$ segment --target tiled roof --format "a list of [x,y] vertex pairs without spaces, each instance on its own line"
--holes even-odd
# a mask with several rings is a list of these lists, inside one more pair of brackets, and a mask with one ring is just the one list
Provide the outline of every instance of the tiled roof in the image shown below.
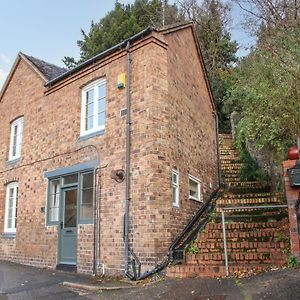
[[45,78],[49,81],[53,79],[58,77],[64,73],[65,73],[69,70],[66,69],[55,65],[36,58],[32,56],[25,55],[23,52],[22,54],[43,74]]

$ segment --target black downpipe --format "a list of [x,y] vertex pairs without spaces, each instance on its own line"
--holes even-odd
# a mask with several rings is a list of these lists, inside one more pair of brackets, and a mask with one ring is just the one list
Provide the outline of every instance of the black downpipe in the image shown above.
[[[173,260],[173,251],[179,243],[181,238],[191,229],[198,219],[208,207],[212,199],[217,195],[221,188],[221,180],[219,152],[219,136],[218,117],[217,113],[213,112],[215,118],[216,130],[216,142],[218,181],[218,187],[212,194],[207,202],[203,205],[185,228],[179,237],[171,245],[166,259],[152,269],[141,274],[141,264],[138,258],[129,246],[129,213],[130,191],[130,171],[131,131],[131,64],[130,43],[129,39],[126,46],[127,60],[127,71],[126,94],[127,111],[126,120],[126,144],[125,165],[126,171],[125,204],[124,227],[124,236],[125,258],[125,275],[131,280],[142,280],[164,269]],[[131,266],[134,274],[130,274],[129,267],[130,263],[129,256],[130,254],[133,258],[131,261]],[[137,270],[136,265],[138,265],[138,273]]]
[[133,276],[129,274],[129,251],[130,253],[129,244],[129,213],[130,191],[130,172],[131,172],[130,168],[131,164],[130,160],[131,144],[131,62],[130,45],[130,41],[127,41],[126,49],[127,59],[127,71],[126,94],[126,107],[127,111],[126,118],[126,140],[125,169],[126,176],[125,181],[125,207],[124,226],[124,230],[125,264],[125,275],[129,277],[129,278]]
[[221,177],[221,172],[220,157],[220,153],[219,136],[219,121],[218,114],[219,113],[215,112],[213,114],[215,118],[216,136],[216,141],[217,159],[218,177],[218,185],[220,188],[222,184]]
[[94,171],[94,193],[93,197],[94,197],[93,201],[94,213],[93,220],[94,218],[94,239],[93,244],[94,242],[93,261],[93,275],[96,275],[97,273],[98,253],[98,249],[97,251],[98,245],[98,233],[99,235],[98,226],[98,221],[99,223],[98,216],[98,212],[97,214],[98,209],[97,198],[98,200],[97,193],[98,195],[97,178],[97,172],[99,169],[100,168],[95,168]]

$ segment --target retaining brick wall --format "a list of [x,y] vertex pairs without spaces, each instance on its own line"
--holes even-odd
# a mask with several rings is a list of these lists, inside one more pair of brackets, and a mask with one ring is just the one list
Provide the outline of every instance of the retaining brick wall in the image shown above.
[[299,258],[300,254],[299,238],[298,225],[296,211],[295,206],[299,196],[300,190],[300,188],[291,187],[288,175],[288,169],[294,167],[296,163],[296,160],[288,160],[283,162],[284,180],[284,184],[287,202],[288,206],[289,220],[290,232],[291,246],[291,250],[292,254]]

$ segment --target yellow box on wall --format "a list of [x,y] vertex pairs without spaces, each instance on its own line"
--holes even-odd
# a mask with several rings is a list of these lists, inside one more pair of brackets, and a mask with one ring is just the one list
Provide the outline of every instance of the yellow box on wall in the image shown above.
[[122,73],[118,75],[118,80],[117,87],[120,89],[125,87],[126,85],[126,74],[124,73]]

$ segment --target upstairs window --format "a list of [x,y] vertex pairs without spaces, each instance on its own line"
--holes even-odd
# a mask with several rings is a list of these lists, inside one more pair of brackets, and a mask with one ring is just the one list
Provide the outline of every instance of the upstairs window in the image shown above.
[[18,193],[18,182],[14,182],[7,185],[6,197],[5,216],[4,233],[13,234],[17,233],[16,232],[17,209]]
[[189,199],[195,200],[197,201],[201,201],[201,185],[200,180],[195,177],[191,175],[189,175]]
[[82,94],[82,101],[81,122],[81,136],[83,136],[103,131],[105,128],[105,116],[106,94],[106,79],[98,80],[92,83],[83,89]]
[[10,145],[9,154],[9,159],[10,161],[13,160],[20,158],[21,156],[22,137],[23,135],[23,124],[24,120],[23,117],[21,117],[14,121],[11,125]]

